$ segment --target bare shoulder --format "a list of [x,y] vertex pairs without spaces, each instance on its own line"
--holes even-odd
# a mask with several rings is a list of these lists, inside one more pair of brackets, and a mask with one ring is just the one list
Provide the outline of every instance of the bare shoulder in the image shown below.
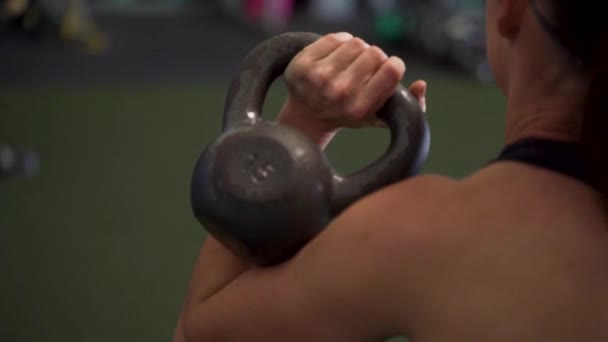
[[436,175],[423,175],[393,185],[383,189],[361,200],[346,211],[343,219],[351,219],[358,220],[362,219],[374,221],[380,219],[384,226],[391,226],[396,223],[410,222],[419,218],[424,218],[427,224],[431,223],[428,216],[443,202],[457,196],[461,188],[461,182],[447,177]]
[[409,244],[420,245],[418,241],[438,235],[436,230],[449,229],[446,221],[453,207],[459,203],[458,199],[463,191],[463,186],[462,182],[447,177],[435,175],[423,175],[393,185],[383,189],[365,198],[352,206],[340,217],[335,222],[334,227],[338,230],[343,229],[347,235],[353,234],[353,229],[364,234],[369,234],[382,243],[385,251],[392,252],[392,248],[402,252],[411,251],[415,253],[416,246],[408,246]]
[[[507,163],[482,170],[463,180],[456,181],[437,176],[423,177],[388,188],[368,200],[379,206],[379,215],[391,215],[391,222],[383,233],[399,262],[386,268],[394,268],[394,282],[400,284],[408,292],[393,294],[408,303],[409,317],[402,323],[416,340],[519,340],[524,341],[577,339],[584,330],[588,340],[603,340],[608,337],[608,330],[603,323],[608,315],[605,291],[608,285],[608,226],[601,202],[593,190],[568,177],[527,166]],[[454,324],[456,315],[461,323]],[[479,327],[493,327],[489,331]],[[503,322],[499,328],[494,322]]]
[[[391,275],[392,286],[385,287],[386,299],[407,308],[400,317],[403,329],[423,340],[442,340],[459,336],[464,340],[564,340],[563,336],[574,337],[587,324],[593,328],[589,332],[591,337],[606,336],[608,329],[600,327],[608,312],[608,300],[603,300],[608,283],[608,228],[598,200],[591,190],[566,177],[523,166],[506,164],[482,170],[463,180],[454,180],[439,176],[423,176],[397,184],[372,195],[351,208],[343,219],[369,223],[357,227],[373,237],[375,254],[383,270]],[[550,322],[560,322],[560,329],[549,330],[549,322],[541,322],[534,317],[551,317]],[[493,322],[505,322],[503,330],[485,331],[478,327],[493,326]],[[472,325],[454,324],[454,315]],[[504,317],[503,312],[519,312],[517,317]],[[585,307],[579,311],[571,311],[569,307]],[[589,318],[587,322],[581,321],[582,316]]]
[[[396,257],[393,250],[402,251],[413,251],[407,245],[411,243],[416,244],[437,229],[445,228],[443,213],[448,203],[458,196],[460,186],[459,182],[443,176],[427,175],[410,179],[385,188],[366,197],[353,205],[334,221],[328,230],[326,234],[340,236],[340,240],[358,236],[367,236],[366,245],[373,241],[378,245],[369,251],[378,254],[384,252],[391,253],[390,257]],[[352,244],[360,244],[361,240],[353,240]]]
[[351,206],[331,224],[325,235],[334,236],[344,245],[345,243],[364,248],[359,250],[367,251],[371,257],[384,267],[389,267],[394,264],[388,263],[387,259],[399,258],[408,260],[408,253],[417,253],[417,249],[421,246],[420,241],[433,238],[438,230],[446,229],[445,214],[448,204],[458,197],[461,186],[459,182],[446,177],[433,175],[424,175],[395,184],[370,195]]
[[[303,255],[308,256],[318,250],[320,254],[327,246],[340,246],[339,250],[332,247],[330,252],[332,259],[343,249],[349,250],[348,259],[354,261],[355,272],[360,273],[361,279],[367,279],[376,283],[379,291],[372,300],[393,311],[389,315],[399,321],[413,322],[415,315],[409,315],[419,305],[427,291],[426,287],[432,279],[435,261],[440,259],[441,250],[439,247],[447,236],[446,231],[453,231],[457,224],[448,216],[458,211],[449,205],[456,203],[463,186],[462,182],[447,177],[435,175],[423,175],[396,184],[383,189],[359,201],[348,209],[312,244],[306,248]],[[360,281],[362,291],[369,292],[368,281]],[[437,272],[442,273],[438,267]]]

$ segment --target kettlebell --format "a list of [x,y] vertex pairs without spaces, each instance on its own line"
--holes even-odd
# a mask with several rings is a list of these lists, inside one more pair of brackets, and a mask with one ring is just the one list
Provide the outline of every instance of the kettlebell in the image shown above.
[[240,72],[231,84],[225,103],[223,134],[203,151],[194,169],[191,185],[191,204],[195,216],[211,235],[239,256],[247,258],[260,266],[268,266],[280,263],[291,257],[326,227],[330,221],[358,199],[395,182],[417,174],[427,157],[430,139],[429,129],[423,111],[406,89],[400,87],[377,114],[389,126],[391,137],[389,148],[376,162],[351,175],[340,175],[334,170],[321,149],[305,135],[296,129],[263,120],[260,115],[266,94],[273,81],[283,74],[290,61],[305,47],[320,38],[318,34],[302,32],[290,32],[273,37],[256,46],[242,61]]

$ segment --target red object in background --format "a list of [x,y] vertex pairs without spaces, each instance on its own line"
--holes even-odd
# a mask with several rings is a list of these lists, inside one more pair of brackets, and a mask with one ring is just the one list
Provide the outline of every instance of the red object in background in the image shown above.
[[278,7],[278,11],[285,20],[288,20],[293,16],[295,8],[295,1],[293,0],[273,0],[275,4],[276,7]]
[[274,31],[281,31],[288,23],[294,13],[295,7],[295,0],[245,0],[245,6],[246,16],[250,21],[264,25],[267,28]]
[[247,17],[252,20],[258,20],[262,18],[264,14],[265,0],[246,0],[246,9]]

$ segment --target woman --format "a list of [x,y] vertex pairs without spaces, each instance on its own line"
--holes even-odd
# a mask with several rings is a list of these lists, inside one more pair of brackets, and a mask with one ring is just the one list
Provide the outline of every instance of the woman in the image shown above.
[[[353,205],[291,260],[275,268],[259,269],[234,256],[213,239],[207,238],[194,271],[180,322],[176,331],[176,340],[199,341],[357,341],[378,340],[400,334],[409,336],[412,341],[608,341],[608,211],[606,205],[606,154],[602,152],[608,127],[601,98],[608,75],[605,60],[608,43],[605,20],[600,14],[604,2],[591,0],[487,0],[487,28],[489,57],[496,80],[506,96],[506,149],[497,161],[461,181],[439,176],[421,176],[381,190]],[[302,52],[290,65],[286,77],[290,93],[280,120],[304,130],[323,147],[340,126],[360,126],[371,121],[365,114],[376,110],[391,94],[404,72],[404,64],[398,58],[386,58],[381,51],[345,34],[328,35]],[[417,82],[411,90],[424,106],[424,82]]]

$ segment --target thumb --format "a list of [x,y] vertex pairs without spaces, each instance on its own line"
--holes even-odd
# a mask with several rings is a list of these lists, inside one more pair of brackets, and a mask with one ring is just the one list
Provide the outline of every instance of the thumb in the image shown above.
[[418,103],[425,113],[427,108],[426,103],[426,99],[427,85],[426,81],[420,80],[415,82],[410,86],[409,90],[412,95],[418,102]]

